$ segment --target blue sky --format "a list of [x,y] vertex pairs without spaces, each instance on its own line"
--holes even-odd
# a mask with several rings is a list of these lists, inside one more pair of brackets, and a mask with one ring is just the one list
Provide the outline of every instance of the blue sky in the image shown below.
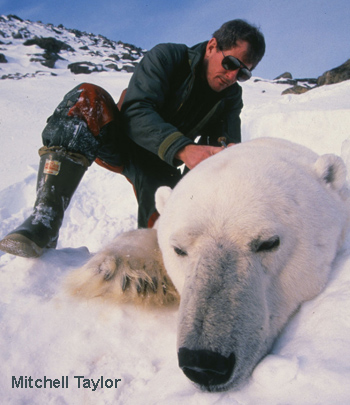
[[286,71],[290,71],[294,77],[317,77],[327,70],[336,67],[350,58],[350,0],[344,0],[175,0],[22,0],[0,0],[0,14],[14,14],[24,19],[57,25],[62,24],[66,27],[103,35],[114,40],[120,40],[148,49],[161,42],[174,42],[192,45],[211,38],[212,33],[224,22],[236,18],[242,18],[260,27],[265,36],[267,47],[266,55],[255,71],[253,75],[271,79]]

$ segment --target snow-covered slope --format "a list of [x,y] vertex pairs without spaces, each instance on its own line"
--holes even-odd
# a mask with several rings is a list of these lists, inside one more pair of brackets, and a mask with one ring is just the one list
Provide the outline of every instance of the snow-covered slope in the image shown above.
[[[90,256],[119,233],[136,226],[136,206],[131,186],[120,176],[93,165],[86,174],[68,209],[62,229],[58,249],[49,252],[39,259],[24,259],[0,253],[0,318],[0,391],[2,404],[202,404],[294,404],[350,404],[350,344],[350,239],[345,246],[343,255],[337,259],[329,284],[319,297],[303,305],[276,343],[272,351],[257,367],[247,385],[238,391],[211,394],[198,391],[177,367],[176,344],[176,310],[157,310],[150,312],[130,306],[112,306],[97,300],[78,302],[65,295],[61,283],[72,269],[82,265]],[[58,76],[45,75],[17,80],[0,80],[0,131],[1,135],[0,164],[0,238],[28,215],[35,198],[36,171],[38,166],[37,149],[41,146],[40,135],[46,120],[65,93],[82,81],[90,81],[107,89],[117,99],[131,77],[130,73],[111,71],[76,76],[64,67]],[[296,141],[322,153],[341,153],[349,166],[350,110],[350,81],[315,89],[305,94],[281,96],[281,92],[286,86],[254,79],[243,84],[245,106],[242,116],[243,141],[264,136],[280,137]],[[12,377],[19,381],[20,376],[36,379],[58,379],[61,387],[29,388],[12,388]],[[25,66],[27,62],[24,53],[13,53],[13,66]],[[82,377],[100,382],[95,390],[92,382],[83,381]],[[62,388],[62,376],[69,381],[68,387]],[[105,381],[101,389],[101,375]]]
[[97,72],[106,71],[110,72],[123,71],[132,72],[143,55],[143,50],[133,45],[120,42],[112,41],[103,36],[66,28],[62,26],[55,27],[51,24],[44,24],[40,22],[33,22],[14,16],[4,16],[0,17],[0,54],[3,54],[5,59],[0,64],[0,79],[19,79],[23,77],[28,77],[50,75],[58,75],[79,73],[82,69],[87,72]]

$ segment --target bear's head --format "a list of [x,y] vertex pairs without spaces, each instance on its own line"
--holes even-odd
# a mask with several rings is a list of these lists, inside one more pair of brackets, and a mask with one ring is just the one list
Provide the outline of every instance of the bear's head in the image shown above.
[[323,288],[347,227],[348,215],[345,165],[340,158],[333,155],[318,156],[307,148],[282,140],[265,138],[233,146],[206,160],[186,175],[173,190],[165,187],[159,189],[156,195],[157,207],[161,214],[158,226],[158,239],[166,269],[181,296],[178,323],[178,350],[179,364],[186,376],[206,390],[217,391],[239,386],[247,379],[258,362],[268,351],[288,320],[303,302],[316,296]]

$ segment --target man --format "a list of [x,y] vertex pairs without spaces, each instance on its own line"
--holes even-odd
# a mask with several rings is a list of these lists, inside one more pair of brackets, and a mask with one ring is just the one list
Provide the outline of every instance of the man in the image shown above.
[[221,151],[223,142],[234,144],[241,141],[240,126],[240,114],[242,107],[242,90],[236,81],[245,81],[251,77],[251,72],[261,60],[265,51],[265,40],[259,30],[242,20],[231,20],[214,33],[211,40],[189,48],[185,45],[173,44],[160,44],[145,55],[132,77],[127,91],[123,93],[117,108],[111,96],[103,89],[94,85],[83,83],[67,94],[49,119],[42,135],[44,146],[38,151],[41,157],[37,185],[37,198],[31,216],[0,242],[0,250],[24,257],[38,257],[48,248],[55,248],[66,208],[85,171],[94,161],[106,168],[126,176],[133,185],[139,206],[138,227],[151,227],[157,216],[154,200],[154,193],[159,186],[167,185],[173,188],[183,175],[177,168],[184,163],[189,170],[208,157]]

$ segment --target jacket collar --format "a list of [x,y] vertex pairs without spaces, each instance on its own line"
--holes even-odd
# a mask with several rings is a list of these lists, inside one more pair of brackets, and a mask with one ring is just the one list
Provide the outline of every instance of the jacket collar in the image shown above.
[[194,72],[198,65],[203,59],[205,54],[206,48],[208,41],[206,41],[195,45],[188,50],[189,62],[192,72],[193,70]]

